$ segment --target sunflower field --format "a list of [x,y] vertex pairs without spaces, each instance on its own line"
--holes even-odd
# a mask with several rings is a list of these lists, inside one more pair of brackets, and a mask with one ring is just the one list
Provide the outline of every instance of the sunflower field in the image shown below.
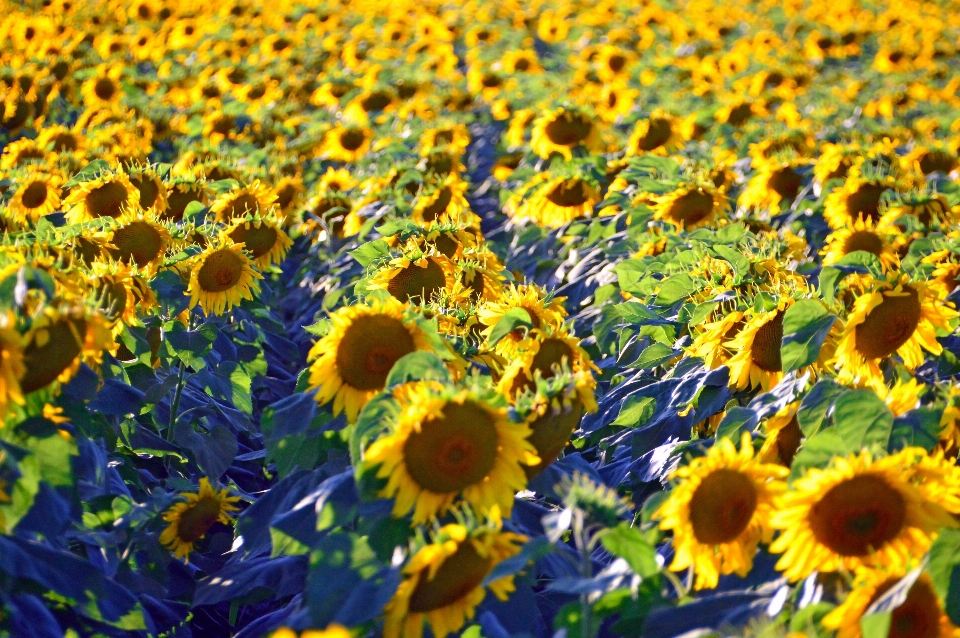
[[603,637],[960,638],[960,33],[958,0],[224,0],[0,0],[0,638],[148,637],[153,638],[598,638]]

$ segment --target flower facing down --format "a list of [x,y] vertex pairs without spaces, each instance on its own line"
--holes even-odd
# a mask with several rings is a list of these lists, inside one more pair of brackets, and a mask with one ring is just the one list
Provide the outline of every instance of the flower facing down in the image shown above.
[[448,634],[459,631],[469,619],[473,618],[476,607],[485,599],[487,587],[499,600],[506,600],[515,587],[512,576],[501,578],[484,586],[483,582],[497,564],[518,553],[524,537],[489,526],[470,531],[462,525],[452,524],[441,528],[430,543],[419,549],[403,569],[403,581],[385,610],[386,616],[383,633],[385,638],[423,638],[425,621],[436,638],[445,638]]
[[418,383],[399,393],[400,413],[388,434],[371,445],[364,456],[367,461],[380,465],[377,476],[388,480],[382,495],[395,498],[394,515],[402,516],[413,510],[413,523],[423,523],[449,509],[459,496],[479,512],[499,511],[507,514],[511,511],[515,493],[525,488],[527,479],[522,467],[539,463],[534,447],[526,439],[532,434],[527,424],[510,422],[503,402],[474,390]]
[[160,536],[160,543],[174,551],[176,558],[187,558],[195,548],[195,543],[204,537],[215,523],[229,524],[232,519],[232,513],[237,511],[238,507],[234,504],[241,499],[237,496],[230,496],[227,487],[215,491],[210,484],[209,479],[205,477],[200,479],[198,493],[181,493],[186,502],[176,503],[164,513],[163,520],[169,523]]
[[744,433],[739,453],[729,439],[721,439],[704,456],[677,470],[670,478],[679,481],[654,516],[660,519],[660,529],[673,531],[675,554],[670,570],[684,570],[693,567],[697,589],[716,587],[719,575],[735,573],[743,577],[751,570],[758,543],[771,540],[773,531],[768,523],[773,510],[775,498],[787,488],[783,480],[788,473],[787,469],[775,464],[762,463],[755,459],[749,433]]

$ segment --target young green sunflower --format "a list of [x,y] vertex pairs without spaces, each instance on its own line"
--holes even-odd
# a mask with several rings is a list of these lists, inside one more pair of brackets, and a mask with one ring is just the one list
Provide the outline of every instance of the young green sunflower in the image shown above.
[[759,462],[754,456],[750,434],[744,432],[739,453],[729,439],[719,439],[703,457],[697,458],[674,472],[670,478],[675,483],[668,498],[654,514],[662,530],[672,531],[675,556],[670,568],[676,572],[692,568],[696,575],[695,588],[715,588],[720,575],[735,573],[745,577],[752,568],[754,555],[760,542],[768,543],[774,534],[768,520],[774,511],[775,499],[786,490],[785,478],[790,471],[779,465]]
[[507,516],[511,512],[515,493],[525,488],[527,479],[523,467],[539,463],[535,449],[527,440],[531,433],[528,424],[511,422],[502,399],[475,390],[418,382],[398,392],[399,416],[387,435],[374,442],[364,454],[365,461],[380,465],[377,476],[388,480],[382,494],[395,499],[393,514],[400,517],[412,512],[413,524],[424,523],[450,509],[458,498],[469,503],[474,511],[485,514],[495,509]]

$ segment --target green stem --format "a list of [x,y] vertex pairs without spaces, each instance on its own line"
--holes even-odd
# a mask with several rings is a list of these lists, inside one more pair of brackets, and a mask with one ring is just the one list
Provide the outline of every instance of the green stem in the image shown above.
[[173,438],[174,428],[184,385],[185,369],[185,365],[181,359],[178,369],[178,378],[174,396],[171,406],[170,415],[167,433],[167,440],[173,443]]

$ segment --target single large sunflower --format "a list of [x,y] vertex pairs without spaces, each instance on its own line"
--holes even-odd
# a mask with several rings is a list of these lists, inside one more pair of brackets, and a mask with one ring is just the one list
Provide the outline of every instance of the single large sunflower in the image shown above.
[[8,204],[8,208],[19,225],[34,224],[42,217],[58,210],[60,203],[62,179],[58,175],[37,171],[31,171],[20,183]]
[[74,187],[63,202],[68,223],[80,223],[103,217],[118,218],[127,210],[134,210],[139,205],[140,193],[125,173],[106,173],[90,181],[85,181]]
[[340,309],[330,315],[331,327],[329,332],[314,345],[307,358],[311,361],[309,383],[311,388],[316,390],[316,399],[321,405],[334,401],[333,410],[335,415],[345,410],[349,422],[355,421],[360,410],[370,399],[384,388],[388,374],[395,363],[403,356],[419,350],[434,350],[431,341],[412,315],[405,310],[405,305],[393,298],[381,301],[375,300],[369,305],[348,306]]
[[682,184],[669,193],[659,196],[654,199],[655,218],[669,223],[680,229],[690,229],[715,222],[719,216],[725,212],[726,206],[726,199],[712,183],[705,182],[691,185]]
[[181,497],[186,501],[174,504],[163,515],[163,520],[170,524],[163,531],[159,538],[160,543],[174,551],[175,557],[188,559],[189,555],[195,548],[196,542],[202,539],[215,523],[229,524],[232,520],[232,513],[240,509],[234,504],[240,500],[240,496],[231,496],[228,488],[213,490],[208,478],[204,477],[199,480],[199,490],[195,493],[182,493]]
[[790,207],[800,192],[804,181],[804,176],[797,170],[807,163],[804,159],[794,159],[767,163],[758,169],[741,194],[739,200],[740,205],[746,208],[769,212],[771,216],[780,214],[781,211]]
[[238,219],[223,232],[235,242],[241,244],[250,255],[258,268],[263,269],[275,264],[282,262],[293,242],[282,227],[282,223],[275,214],[262,217],[258,215],[252,220]]
[[776,565],[790,581],[800,580],[814,571],[836,571],[842,568],[854,569],[863,565],[901,567],[912,556],[921,556],[929,546],[932,537],[940,527],[957,525],[944,503],[955,504],[955,499],[946,498],[957,469],[945,463],[930,463],[927,453],[920,448],[906,448],[897,454],[875,460],[868,450],[846,457],[835,457],[827,469],[811,468],[781,496],[771,520],[771,526],[782,531],[770,547],[770,551],[783,554]]
[[585,112],[578,110],[571,110],[560,107],[555,110],[547,110],[535,120],[530,144],[532,151],[545,160],[555,153],[562,155],[567,160],[572,159],[572,149],[581,145],[591,152],[601,150],[603,146],[598,127],[592,117]]
[[395,498],[393,513],[399,517],[412,512],[414,524],[424,523],[448,510],[459,497],[470,504],[475,511],[486,514],[494,509],[506,515],[511,512],[515,493],[525,488],[527,479],[522,466],[539,463],[535,448],[526,440],[531,434],[528,424],[511,422],[501,399],[472,389],[462,389],[419,382],[398,394],[399,416],[387,435],[374,442],[365,452],[365,460],[380,465],[377,476],[388,480],[382,495]]
[[788,302],[783,302],[780,308],[760,313],[747,312],[744,318],[742,328],[724,345],[735,354],[726,362],[730,369],[730,385],[739,389],[755,388],[759,385],[765,392],[779,383],[783,376],[783,370],[781,358],[781,345],[783,334],[783,319]]
[[854,222],[831,232],[821,253],[823,257],[823,265],[830,265],[839,261],[848,254],[857,251],[865,251],[877,256],[885,270],[895,268],[899,262],[898,255],[892,250],[899,233],[895,227],[881,223],[876,223],[870,218],[858,217]]
[[772,539],[773,529],[768,525],[776,497],[786,489],[787,468],[774,464],[760,463],[754,456],[750,434],[744,432],[739,453],[729,439],[719,439],[703,457],[697,458],[674,472],[670,478],[676,482],[668,498],[655,513],[660,529],[673,531],[674,560],[669,569],[679,571],[692,567],[696,575],[695,588],[715,588],[720,575],[735,573],[744,577],[751,569],[758,544]]
[[126,264],[132,264],[140,268],[152,270],[158,266],[171,242],[170,232],[162,225],[158,223],[152,213],[135,213],[127,212],[119,220],[119,225],[113,230],[110,242],[114,248],[111,252],[116,259]]
[[626,155],[640,155],[647,153],[666,155],[680,148],[683,144],[683,139],[680,133],[680,123],[671,115],[659,109],[651,113],[649,117],[639,120],[635,125],[627,144]]
[[937,356],[943,350],[936,337],[936,328],[948,328],[948,322],[957,316],[957,312],[941,301],[935,288],[924,282],[912,282],[903,277],[889,282],[875,281],[864,294],[857,298],[844,326],[835,356],[835,363],[841,379],[855,383],[870,384],[882,381],[882,372],[878,366],[881,361],[895,353],[899,355],[908,369],[914,369],[924,361],[923,349]]
[[373,131],[363,126],[348,125],[350,126],[338,126],[327,132],[320,150],[324,158],[342,162],[355,162],[364,156],[369,151],[373,138]]
[[[498,299],[484,302],[480,307],[478,313],[479,322],[484,325],[482,336],[489,338],[500,319],[511,309],[520,308],[528,313],[532,327],[538,329],[550,327],[560,329],[567,314],[563,305],[564,297],[554,297],[544,289],[534,284],[511,284],[503,290],[503,292]],[[515,330],[504,337],[496,344],[495,349],[498,353],[508,356],[514,352],[516,345],[526,337],[524,330]]]
[[41,389],[56,381],[65,383],[73,377],[82,362],[97,363],[101,361],[103,350],[112,348],[113,342],[107,322],[101,314],[89,312],[81,308],[69,308],[61,310],[48,306],[40,317],[36,318],[23,338],[23,363],[24,371],[19,380],[20,389],[25,394]]
[[588,181],[580,177],[556,177],[547,181],[516,210],[515,216],[520,219],[529,218],[539,225],[548,228],[559,228],[577,219],[592,216],[595,205],[602,199],[596,187]]
[[880,221],[880,204],[882,196],[888,192],[893,193],[899,185],[893,176],[879,176],[867,178],[857,174],[849,176],[843,186],[836,189],[829,194],[825,201],[823,215],[831,229],[837,230],[854,224],[858,218],[868,218],[875,222]]
[[235,219],[257,214],[265,216],[272,212],[275,207],[277,199],[276,193],[257,179],[248,185],[240,185],[217,198],[210,206],[210,212],[216,215],[217,220],[228,224]]
[[227,312],[245,299],[252,300],[260,289],[258,280],[264,278],[254,267],[252,262],[243,249],[243,245],[236,243],[228,238],[222,236],[196,257],[190,275],[189,293],[191,309],[199,304],[207,315],[219,315]]
[[[888,638],[955,638],[960,630],[953,625],[945,613],[928,575],[921,573],[907,591],[905,600],[891,612],[890,626]],[[906,574],[906,569],[873,569],[863,568],[858,570],[852,589],[842,603],[823,618],[822,623],[825,628],[837,631],[836,638],[862,638],[861,620],[869,607],[898,583]]]
[[416,253],[412,255],[399,257],[377,272],[369,286],[370,289],[385,289],[395,298],[401,302],[428,303],[438,294],[452,291],[456,281],[455,267],[451,261],[439,253],[433,254]]
[[470,531],[462,525],[452,524],[443,527],[433,535],[432,541],[419,549],[403,569],[403,580],[385,610],[384,638],[422,638],[426,622],[435,638],[442,638],[459,631],[474,614],[476,607],[484,600],[487,588],[500,600],[505,601],[514,590],[513,575],[500,578],[484,585],[484,581],[496,565],[519,552],[520,546],[526,539],[521,535],[500,531],[498,527],[488,526]]

